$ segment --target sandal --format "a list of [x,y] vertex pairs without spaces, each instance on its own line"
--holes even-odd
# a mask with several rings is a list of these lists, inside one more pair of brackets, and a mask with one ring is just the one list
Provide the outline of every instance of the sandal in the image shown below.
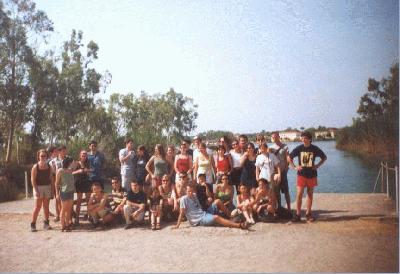
[[160,230],[161,229],[161,225],[158,223],[157,223],[155,228],[156,230]]
[[156,230],[156,226],[153,222],[151,225],[151,230]]
[[307,214],[306,213],[306,218],[307,222],[314,222],[315,220],[315,219],[312,215],[311,213]]
[[245,230],[249,228],[249,224],[246,220],[245,222],[241,222],[240,224],[240,228]]
[[71,225],[67,225],[69,226],[66,226],[65,231],[67,232],[71,232]]

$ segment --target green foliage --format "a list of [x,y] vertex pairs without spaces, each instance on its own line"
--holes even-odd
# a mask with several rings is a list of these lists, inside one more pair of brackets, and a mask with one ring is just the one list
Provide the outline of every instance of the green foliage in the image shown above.
[[29,84],[29,69],[34,65],[33,48],[29,45],[27,37],[31,34],[44,35],[48,32],[53,30],[52,23],[43,11],[37,11],[33,2],[28,0],[14,0],[12,1],[7,1],[5,5],[1,1],[0,8],[0,23],[1,27],[0,36],[0,118],[5,121],[4,125],[8,134],[8,141],[6,161],[9,162],[11,158],[12,144],[15,130],[20,127],[27,121],[28,111],[27,107],[32,95],[32,90]]
[[378,157],[382,157],[386,160],[391,161],[398,162],[399,101],[398,94],[399,94],[398,77],[399,64],[397,63],[390,68],[390,76],[379,81],[371,78],[368,81],[368,92],[361,97],[359,107],[357,111],[360,117],[353,119],[353,123],[351,127],[346,127],[341,130],[337,139],[337,148],[347,149],[367,154],[374,154]]

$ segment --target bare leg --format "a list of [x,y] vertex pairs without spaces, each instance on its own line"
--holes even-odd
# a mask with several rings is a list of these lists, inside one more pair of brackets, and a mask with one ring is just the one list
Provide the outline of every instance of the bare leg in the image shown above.
[[49,206],[50,200],[46,198],[43,198],[43,203],[42,201],[43,207],[45,218],[45,220],[48,221],[49,219]]
[[238,228],[242,227],[240,225],[240,223],[236,223],[229,220],[221,217],[217,215],[214,215],[214,218],[217,223],[226,227]]
[[76,212],[76,220],[78,220],[79,222],[79,218],[81,206],[83,195],[83,193],[77,193],[77,198],[76,209],[75,214]]
[[43,202],[43,198],[37,198],[39,199],[35,199],[34,210],[32,216],[32,223],[36,223],[38,215],[42,206]]
[[61,206],[60,218],[62,229],[64,230],[66,226],[66,207],[67,202],[65,201],[61,201],[62,207]]
[[216,199],[214,202],[214,205],[215,203],[219,211],[222,211],[225,215],[226,216],[230,216],[229,212],[225,205],[224,205],[220,199]]
[[297,186],[296,203],[296,211],[297,215],[299,215],[300,217],[301,213],[302,199],[303,195],[304,187]]
[[306,214],[311,214],[311,210],[313,199],[313,187],[307,187],[307,209]]
[[62,208],[61,204],[61,200],[60,198],[56,198],[55,200],[56,204],[56,215],[57,215],[56,217],[60,218],[61,206]]

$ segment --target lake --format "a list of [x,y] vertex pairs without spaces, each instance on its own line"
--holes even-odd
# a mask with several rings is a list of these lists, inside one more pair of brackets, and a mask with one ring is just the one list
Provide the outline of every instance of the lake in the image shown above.
[[[373,167],[369,166],[358,157],[351,153],[335,149],[336,141],[316,141],[312,143],[322,149],[327,156],[327,160],[318,170],[318,185],[315,189],[315,192],[348,193],[371,193],[373,190],[374,184],[379,171],[379,166]],[[296,186],[296,171],[291,169],[290,169],[288,173],[289,187],[292,200],[295,198]],[[290,152],[297,146],[301,144],[300,142],[289,142],[288,144]],[[317,162],[320,161],[318,157]]]

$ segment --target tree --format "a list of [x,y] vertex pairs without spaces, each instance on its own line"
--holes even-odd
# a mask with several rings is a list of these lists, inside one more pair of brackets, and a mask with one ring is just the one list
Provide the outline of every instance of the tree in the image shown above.
[[0,118],[5,121],[7,129],[7,149],[6,162],[11,161],[13,139],[15,130],[23,124],[27,118],[27,106],[31,97],[32,92],[28,84],[29,69],[32,65],[33,56],[32,49],[28,42],[29,35],[44,35],[48,32],[53,30],[53,25],[44,12],[36,9],[35,4],[29,0],[13,0],[7,1],[5,6],[0,0],[0,23],[1,27],[0,36]]
[[54,93],[53,108],[51,113],[53,121],[57,123],[52,123],[54,127],[52,128],[58,140],[67,144],[72,136],[76,135],[81,124],[85,113],[93,109],[93,96],[101,91],[102,75],[89,66],[98,58],[97,53],[99,48],[95,42],[90,41],[86,47],[86,54],[81,53],[83,46],[82,39],[83,35],[81,31],[77,32],[73,30],[69,41],[64,42],[64,48],[62,54],[62,67],[58,77],[57,88]]

